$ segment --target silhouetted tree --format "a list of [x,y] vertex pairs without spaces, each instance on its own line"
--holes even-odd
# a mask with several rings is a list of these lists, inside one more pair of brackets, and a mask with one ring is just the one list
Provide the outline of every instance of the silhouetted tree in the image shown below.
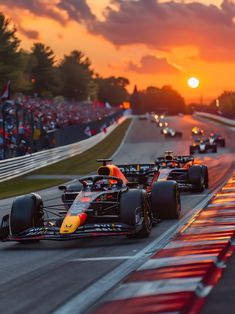
[[98,77],[96,80],[98,86],[98,90],[97,95],[98,99],[103,102],[107,102],[114,106],[122,104],[125,101],[127,101],[129,96],[126,87],[129,83],[129,79],[122,77],[118,77],[110,76],[112,77],[104,78]]
[[0,15],[0,88],[9,80],[11,80],[14,86],[14,82],[18,76],[18,68],[20,64],[19,52],[18,50],[20,42],[16,35],[16,29],[13,27],[11,27],[11,21],[5,17],[1,12]]
[[31,81],[33,85],[33,91],[43,96],[52,95],[56,93],[58,89],[59,83],[59,77],[54,66],[55,60],[54,53],[51,48],[41,43],[35,43],[32,49],[31,56],[34,61],[34,66],[30,69]]
[[234,118],[235,116],[235,92],[224,91],[218,98],[218,99],[213,101],[210,105],[210,109],[212,113],[218,113],[226,116],[230,118]]
[[63,86],[62,90],[62,94],[68,98],[68,99],[85,100],[89,97],[89,93],[92,89],[94,92],[94,84],[92,83],[93,79],[92,77],[93,73],[90,60],[80,51],[74,49],[69,55],[65,55],[61,63],[60,68],[62,82]]
[[180,94],[169,86],[164,86],[161,88],[151,86],[141,93],[141,97],[143,105],[142,108],[142,113],[147,112],[162,112],[164,111],[168,113],[173,115],[178,113],[181,112],[185,112],[185,104],[184,100]]
[[134,89],[132,95],[131,94],[130,98],[131,107],[133,114],[141,114],[143,111],[141,97],[140,93],[139,93],[136,85],[135,84]]

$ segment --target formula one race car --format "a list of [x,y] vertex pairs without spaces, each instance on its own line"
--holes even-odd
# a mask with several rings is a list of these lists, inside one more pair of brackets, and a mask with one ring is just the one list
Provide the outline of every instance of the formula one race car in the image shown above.
[[167,151],[163,157],[158,157],[155,162],[155,164],[159,170],[158,181],[173,180],[177,182],[178,188],[182,191],[202,192],[206,188],[208,188],[209,183],[209,179],[207,166],[203,165],[195,165],[193,156],[174,156],[173,151]]
[[196,126],[192,128],[192,135],[195,136],[203,136],[204,134],[204,130],[199,128],[200,127],[196,127]]
[[195,153],[206,153],[210,152],[213,153],[217,153],[217,145],[214,143],[209,143],[211,142],[207,139],[196,139],[193,144],[189,146],[189,152],[191,155]]
[[215,135],[215,133],[211,133],[209,137],[209,140],[210,144],[215,144],[221,146],[219,147],[224,147],[227,145],[225,145],[226,143],[225,138],[223,138],[220,134],[216,133]]
[[166,135],[165,136],[165,138],[181,138],[183,134],[181,133],[183,132],[176,131],[176,130],[172,128],[167,127],[163,129],[162,130],[162,134]]
[[79,184],[58,187],[63,191],[62,199],[63,204],[45,207],[42,200],[38,194],[33,193],[18,197],[13,202],[10,215],[5,215],[2,220],[0,230],[0,240],[5,241],[32,242],[45,239],[50,240],[67,240],[88,237],[115,235],[125,235],[135,237],[148,237],[151,231],[153,222],[162,219],[176,219],[179,217],[181,208],[180,201],[180,195],[176,181],[161,182],[157,182],[157,169],[154,168],[150,171],[145,173],[145,181],[142,176],[140,182],[129,182],[125,176],[119,168],[112,164],[107,164],[107,160],[103,160],[103,166],[99,167],[97,175],[89,176],[79,179]]
[[[159,182],[176,181],[180,191],[184,191],[201,192],[206,188],[208,188],[209,182],[208,171],[207,166],[203,165],[198,165],[194,164],[194,156],[174,156],[172,151],[167,151],[163,157],[158,157],[154,164],[142,164],[122,165],[118,165],[130,182],[145,182],[145,180],[149,180],[151,172],[154,169],[153,175],[154,173],[155,179]],[[157,172],[155,171],[157,168]]]

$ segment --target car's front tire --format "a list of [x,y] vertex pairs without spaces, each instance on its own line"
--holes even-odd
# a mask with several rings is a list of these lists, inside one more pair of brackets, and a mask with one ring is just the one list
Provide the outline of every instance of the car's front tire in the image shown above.
[[160,182],[155,182],[152,187],[151,194],[151,203],[152,209],[154,216],[154,218],[161,219],[178,219],[180,215],[181,209],[181,203],[179,190],[176,181],[162,181]]
[[18,234],[23,231],[33,227],[43,227],[43,203],[41,197],[37,194],[32,193],[22,196],[17,197],[14,201],[12,205],[10,216],[10,229],[13,236]]
[[135,228],[139,221],[143,219],[142,227],[139,231],[131,236],[137,237],[144,238],[149,236],[152,228],[153,220],[151,209],[149,204],[147,192],[143,190],[135,189],[131,190],[131,189],[123,193],[122,193],[120,201],[120,222],[133,226]]

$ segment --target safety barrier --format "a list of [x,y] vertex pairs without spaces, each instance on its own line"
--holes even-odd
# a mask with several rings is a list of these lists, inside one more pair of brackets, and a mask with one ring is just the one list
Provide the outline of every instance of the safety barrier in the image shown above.
[[197,116],[208,118],[215,121],[222,122],[222,123],[227,125],[231,127],[235,127],[235,120],[230,119],[223,117],[213,114],[202,112],[195,112],[193,113]]
[[125,121],[127,117],[125,115],[115,123],[107,128],[105,132],[101,132],[87,139],[71,144],[51,149],[38,152],[28,155],[13,158],[0,161],[0,182],[2,182],[20,176],[24,175],[30,172],[49,165],[53,164],[57,162],[82,153],[95,145],[100,142],[108,135],[118,126]]

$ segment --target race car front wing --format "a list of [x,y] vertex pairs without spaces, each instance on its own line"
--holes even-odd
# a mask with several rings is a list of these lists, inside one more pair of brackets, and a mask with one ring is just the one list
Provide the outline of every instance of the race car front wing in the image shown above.
[[132,235],[139,231],[142,225],[135,226],[137,227],[135,228],[132,226],[122,223],[107,223],[103,224],[86,224],[78,228],[74,233],[68,234],[60,234],[59,232],[60,228],[55,226],[33,227],[15,235],[8,234],[8,235],[0,230],[0,240],[4,242],[13,241],[18,241],[43,240],[54,240],[63,241],[76,239],[80,238],[97,237],[105,236],[126,235]]

